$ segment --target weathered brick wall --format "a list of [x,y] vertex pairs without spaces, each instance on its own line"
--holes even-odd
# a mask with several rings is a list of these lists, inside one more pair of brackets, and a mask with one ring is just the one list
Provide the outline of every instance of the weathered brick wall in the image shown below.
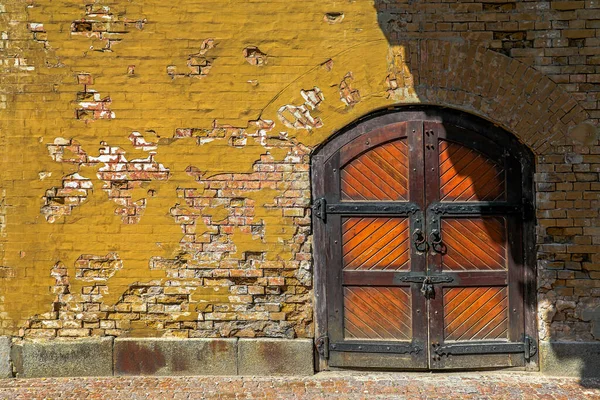
[[23,337],[142,336],[208,337],[213,336],[311,337],[313,333],[312,267],[309,162],[312,149],[350,122],[379,108],[402,104],[424,103],[453,107],[484,117],[512,132],[537,155],[536,178],[540,335],[543,339],[594,340],[600,302],[599,167],[598,110],[600,2],[593,1],[456,1],[452,2],[380,0],[374,2],[286,1],[256,1],[236,2],[183,0],[172,6],[161,1],[86,1],[7,0],[0,7],[0,181],[0,291],[1,333]]

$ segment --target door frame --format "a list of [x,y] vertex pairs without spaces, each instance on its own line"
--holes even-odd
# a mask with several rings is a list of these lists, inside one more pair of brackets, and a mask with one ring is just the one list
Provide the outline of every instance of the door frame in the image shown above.
[[[324,163],[342,147],[358,137],[374,130],[390,124],[417,120],[447,123],[467,129],[495,142],[507,152],[521,160],[521,167],[523,202],[526,213],[523,223],[524,282],[522,283],[524,304],[523,315],[525,332],[536,344],[538,340],[537,325],[537,275],[535,257],[535,203],[533,177],[535,170],[535,157],[529,149],[518,141],[514,135],[490,122],[471,114],[462,111],[435,106],[405,106],[379,110],[360,118],[334,134],[326,141],[313,150],[311,161],[311,187],[313,211],[312,210],[314,273],[315,366],[317,371],[328,370],[326,336],[328,331],[327,312],[327,294],[325,256],[327,249],[325,230],[325,225],[315,216],[318,212],[316,200],[324,194],[324,184],[326,180],[324,173]],[[525,366],[527,370],[538,370],[538,353],[536,352]]]

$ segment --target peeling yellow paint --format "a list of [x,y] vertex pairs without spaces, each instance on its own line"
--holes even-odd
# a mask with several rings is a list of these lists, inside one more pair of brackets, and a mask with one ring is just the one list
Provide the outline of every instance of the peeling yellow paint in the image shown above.
[[[177,194],[180,188],[205,189],[187,172],[189,167],[202,172],[204,179],[224,173],[250,174],[259,158],[268,153],[277,161],[288,156],[290,141],[313,147],[359,116],[392,102],[387,98],[385,81],[389,72],[388,45],[379,28],[372,4],[357,2],[345,3],[335,24],[323,16],[332,13],[330,2],[315,1],[279,4],[287,11],[273,21],[260,2],[220,2],[218,8],[203,2],[183,0],[175,8],[160,1],[97,1],[93,7],[107,6],[122,19],[133,17],[144,21],[143,29],[128,29],[111,51],[90,51],[90,45],[104,50],[107,46],[92,35],[70,35],[71,25],[86,13],[85,3],[37,0],[8,31],[9,36],[30,38],[19,51],[33,71],[20,70],[18,81],[3,83],[2,90],[11,94],[0,122],[4,143],[2,151],[3,212],[2,267],[14,271],[14,277],[0,280],[3,315],[1,334],[16,334],[33,316],[50,312],[55,298],[50,270],[59,261],[66,266],[72,294],[81,294],[89,284],[75,278],[75,262],[83,253],[102,256],[115,251],[124,265],[106,281],[107,290],[101,294],[102,305],[116,306],[134,283],[167,282],[166,270],[149,268],[151,257],[187,259],[181,241],[184,233],[169,212],[176,204],[194,214],[212,218],[212,222],[224,220],[230,211],[224,207],[188,208]],[[48,156],[46,145],[58,137],[76,140],[89,155],[97,156],[102,143],[123,149],[128,160],[148,158],[148,150],[132,144],[131,132],[143,132],[145,141],[156,144],[155,159],[171,172],[168,181],[147,181],[130,191],[132,202],[147,201],[138,224],[124,224],[103,189],[104,183],[97,176],[99,167],[57,162]],[[264,232],[251,234],[236,228],[231,238],[235,248],[232,259],[242,259],[245,253],[264,253],[265,261],[288,261],[294,256],[289,243],[298,228],[273,205],[282,192],[276,189],[261,189],[246,195],[255,205],[255,221],[262,221]],[[63,177],[76,173],[93,181],[93,188],[84,202],[53,224],[46,222],[40,211],[46,189],[61,186]],[[93,76],[93,89],[110,99],[114,120],[76,120],[74,106],[81,87],[76,75],[83,73]],[[280,106],[305,103],[302,93],[317,86],[325,98],[310,114],[323,121],[323,127],[306,131],[284,126],[276,116]],[[164,71],[203,49],[205,38],[214,38],[210,50],[210,73],[200,80],[174,79]],[[360,101],[349,108],[340,100],[339,85],[350,70],[353,86],[360,91]],[[154,321],[138,320],[128,324],[132,335],[150,336],[167,329]],[[245,61],[243,49],[257,47],[269,59],[258,67]],[[191,302],[212,301],[216,288],[194,289]],[[222,137],[201,136],[224,126],[238,127],[245,132],[245,139],[232,137],[232,130],[224,129]],[[176,321],[198,320],[197,310],[174,315]],[[198,217],[194,234],[205,235],[210,230]],[[289,35],[302,35],[302,40],[291,46],[280,43]],[[175,138],[176,129],[196,129],[192,137]],[[270,129],[252,124],[256,120],[277,121]],[[8,4],[7,8],[25,7],[25,1]],[[40,24],[27,29],[30,21]],[[218,294],[219,301],[230,294]]]

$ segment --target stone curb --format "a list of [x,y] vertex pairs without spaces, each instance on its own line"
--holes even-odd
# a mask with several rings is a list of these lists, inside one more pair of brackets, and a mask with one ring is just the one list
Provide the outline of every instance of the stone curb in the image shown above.
[[313,343],[311,339],[297,339],[293,340],[277,339],[240,339],[238,345],[238,375],[314,375],[313,358]]
[[95,376],[113,376],[112,364],[113,354],[113,337],[108,338],[50,341],[43,342],[39,341],[28,341],[13,347],[12,353],[16,358],[15,362],[16,376],[20,378],[25,377],[72,377]]
[[600,378],[600,342],[549,342],[543,341],[539,343],[540,359],[540,370],[544,375],[557,376],[564,376],[586,378]]
[[198,338],[190,339],[168,338],[101,338],[69,340],[35,341],[27,341],[17,344],[12,344],[12,337],[0,337],[0,378],[10,378],[15,376],[19,378],[57,377],[130,376],[134,375],[151,376],[196,376],[219,375],[231,376],[242,375],[294,375],[305,376],[314,374],[313,339],[276,339]]
[[191,375],[237,375],[237,369],[236,355],[237,351],[237,339],[188,339],[166,338],[127,338],[114,340],[114,375],[141,375],[164,376]]
[[7,336],[0,336],[0,379],[11,378],[13,377],[12,363],[11,352],[11,338]]

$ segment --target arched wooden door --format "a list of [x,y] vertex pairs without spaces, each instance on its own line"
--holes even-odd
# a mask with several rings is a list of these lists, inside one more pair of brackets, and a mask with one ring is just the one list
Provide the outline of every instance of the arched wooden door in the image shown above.
[[536,353],[534,326],[527,319],[534,301],[531,294],[532,270],[528,268],[525,255],[530,247],[530,156],[504,132],[478,121],[445,112],[417,112],[387,114],[371,119],[338,136],[316,154],[313,161],[314,216],[318,322],[322,334],[317,343],[323,358],[332,367],[416,369],[470,368],[524,366]]

